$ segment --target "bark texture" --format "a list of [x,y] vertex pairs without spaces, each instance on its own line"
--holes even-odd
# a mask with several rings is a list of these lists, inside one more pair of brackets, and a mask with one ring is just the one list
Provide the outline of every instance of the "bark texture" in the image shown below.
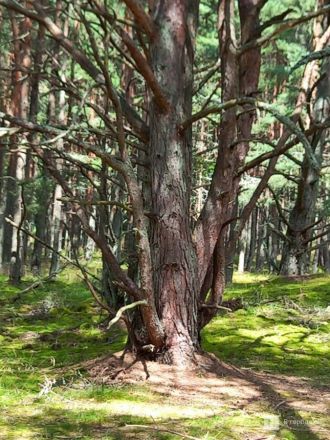
[[197,307],[198,285],[196,277],[197,269],[195,251],[191,235],[189,204],[191,188],[191,135],[188,129],[182,134],[179,129],[179,122],[191,116],[191,105],[193,50],[198,8],[198,1],[182,1],[168,0],[161,3],[153,13],[157,31],[151,47],[151,64],[159,83],[166,95],[171,107],[170,111],[164,112],[155,100],[152,104],[150,115],[150,159],[152,164],[151,177],[152,210],[156,217],[151,226],[151,240],[154,290],[156,297],[156,306],[166,335],[165,348],[170,361],[176,363],[185,362],[186,358],[191,358],[198,345]]
[[[226,224],[231,222],[238,193],[240,180],[236,173],[237,168],[243,165],[250,144],[243,139],[249,139],[255,114],[248,104],[238,111],[235,107],[226,110],[221,116],[218,156],[214,173],[208,197],[195,230],[195,236],[199,266],[199,281],[202,286],[210,264],[213,265],[212,283],[213,291],[207,308],[204,309],[204,317],[200,320],[203,326],[216,314],[216,307],[212,310],[210,306],[218,306],[221,300],[225,285],[225,279],[224,275],[226,263],[223,253],[223,248],[225,244]],[[221,66],[221,79],[222,101],[226,101],[240,97],[253,96],[257,93],[261,60],[259,47],[239,53],[234,22],[235,10],[235,2],[231,0],[220,1],[219,12],[219,35]],[[238,4],[241,33],[240,43],[241,47],[250,40],[258,36],[259,28],[259,15],[263,2],[256,0],[240,0]],[[227,251],[227,259],[234,254],[236,243],[232,242],[230,247]]]

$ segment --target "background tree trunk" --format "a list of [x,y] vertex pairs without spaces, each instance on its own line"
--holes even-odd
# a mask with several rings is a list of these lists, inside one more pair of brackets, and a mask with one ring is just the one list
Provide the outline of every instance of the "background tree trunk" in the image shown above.
[[[15,137],[11,138],[15,143],[12,148],[9,164],[8,174],[9,178],[7,186],[7,203],[5,216],[11,218],[18,228],[13,231],[13,227],[8,225],[5,229],[4,252],[4,259],[9,261],[9,249],[10,251],[10,259],[9,280],[14,284],[19,283],[23,274],[24,263],[23,242],[23,236],[21,230],[25,215],[24,194],[24,183],[26,167],[26,145],[22,145],[27,139]],[[13,61],[15,66],[22,66],[24,72],[14,69],[13,77],[12,107],[11,111],[13,115],[24,119],[28,119],[29,109],[30,75],[29,70],[31,66],[31,37],[30,33],[32,25],[30,18],[25,18],[19,23],[12,12],[11,14],[11,24],[14,37],[14,48]]]
[[[319,182],[322,163],[324,146],[328,130],[323,130],[319,133],[316,133],[311,142],[314,154],[318,164],[316,168],[305,155],[303,162],[300,179],[298,186],[296,200],[290,216],[287,234],[287,242],[283,250],[283,256],[281,264],[281,274],[286,275],[301,275],[308,273],[310,264],[308,252],[308,246],[312,238],[312,228],[315,222],[316,209],[316,204],[319,191]],[[324,75],[318,83],[316,100],[314,106],[314,118],[317,123],[322,123],[329,117],[330,111],[329,98],[330,100],[330,77],[329,73],[330,63],[328,60],[324,66]]]

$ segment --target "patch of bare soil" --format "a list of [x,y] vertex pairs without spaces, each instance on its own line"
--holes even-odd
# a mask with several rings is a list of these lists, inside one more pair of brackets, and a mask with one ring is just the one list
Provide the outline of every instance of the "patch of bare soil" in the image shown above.
[[223,407],[234,409],[245,409],[250,412],[255,409],[266,408],[279,415],[289,429],[297,432],[297,426],[303,426],[305,438],[317,440],[330,438],[330,433],[316,424],[307,424],[300,414],[312,413],[314,417],[318,415],[323,416],[329,413],[330,405],[330,390],[323,386],[315,387],[306,379],[281,375],[277,375],[240,368],[222,362],[212,354],[201,354],[196,357],[199,367],[188,370],[179,367],[157,363],[135,358],[129,353],[121,352],[108,357],[88,362],[85,366],[93,380],[97,383],[112,385],[117,383],[124,384],[133,384],[146,382],[151,390],[164,396],[175,404],[188,405],[213,409],[215,415]]

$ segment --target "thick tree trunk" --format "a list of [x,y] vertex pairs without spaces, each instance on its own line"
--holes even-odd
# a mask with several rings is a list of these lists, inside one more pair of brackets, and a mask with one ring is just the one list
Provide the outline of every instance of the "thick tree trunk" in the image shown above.
[[167,95],[171,108],[169,112],[162,111],[156,103],[152,104],[150,115],[150,147],[152,210],[157,217],[151,226],[151,243],[153,267],[154,289],[156,297],[156,305],[166,336],[164,357],[166,361],[179,364],[192,361],[194,352],[198,347],[197,303],[198,287],[196,278],[197,266],[195,251],[191,236],[189,204],[191,187],[191,134],[187,132],[183,134],[179,130],[179,122],[191,116],[191,105],[193,50],[195,30],[197,19],[198,1],[180,2],[174,0],[165,0],[160,8],[153,13],[158,30],[151,47],[151,63],[159,83]]

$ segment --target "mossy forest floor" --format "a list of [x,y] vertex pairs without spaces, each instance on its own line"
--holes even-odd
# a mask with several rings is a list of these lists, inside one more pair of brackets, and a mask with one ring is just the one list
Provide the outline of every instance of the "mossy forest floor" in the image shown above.
[[[94,381],[88,373],[88,361],[123,349],[126,334],[119,328],[111,328],[108,332],[101,324],[105,317],[93,301],[90,294],[72,271],[66,270],[57,279],[17,298],[18,289],[8,285],[5,277],[0,277],[0,438],[20,440],[29,439],[178,439],[183,438],[240,440],[285,439],[330,439],[329,401],[330,369],[330,277],[318,276],[295,280],[268,276],[244,275],[236,276],[234,284],[226,291],[226,299],[242,297],[244,308],[233,313],[223,312],[203,331],[203,348],[221,359],[223,367],[221,376],[186,378],[177,371],[157,381],[157,368],[153,365],[150,379],[131,384]],[[19,288],[29,286],[33,280],[28,278]]]

